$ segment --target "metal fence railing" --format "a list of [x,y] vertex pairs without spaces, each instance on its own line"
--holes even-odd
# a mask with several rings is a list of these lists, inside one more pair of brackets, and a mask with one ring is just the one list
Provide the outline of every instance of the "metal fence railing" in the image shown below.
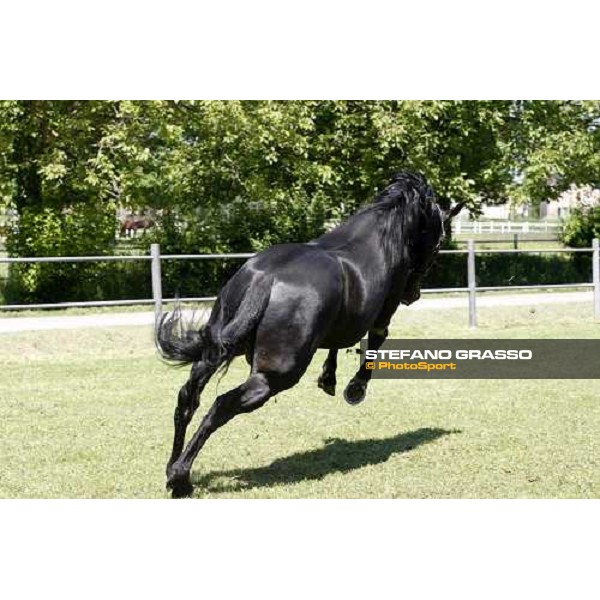
[[[513,290],[553,289],[570,288],[587,288],[593,290],[594,312],[595,319],[600,320],[600,241],[594,238],[592,248],[515,249],[476,250],[475,243],[471,238],[466,249],[450,250],[442,250],[439,254],[466,254],[467,264],[467,287],[437,288],[421,289],[422,293],[468,293],[469,327],[477,327],[476,301],[478,292],[487,292]],[[592,253],[592,283],[571,283],[505,286],[476,286],[476,254],[523,254],[525,253]],[[157,320],[162,313],[163,302],[172,302],[173,298],[163,299],[162,288],[161,262],[171,260],[210,260],[251,258],[255,253],[216,254],[161,255],[159,244],[152,244],[150,255],[55,257],[0,257],[0,263],[73,262],[132,261],[150,261],[151,269],[152,297],[147,299],[69,302],[34,304],[16,304],[0,305],[0,310],[43,309],[50,308],[93,307],[152,304],[156,315]],[[209,302],[215,300],[216,296],[201,296],[179,299],[188,302]]]

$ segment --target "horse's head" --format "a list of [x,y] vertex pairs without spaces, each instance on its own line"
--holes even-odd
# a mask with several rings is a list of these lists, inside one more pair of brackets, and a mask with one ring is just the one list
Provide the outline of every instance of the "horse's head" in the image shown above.
[[368,213],[379,215],[379,228],[378,232],[389,265],[398,273],[409,274],[401,301],[407,305],[419,298],[421,282],[433,263],[441,247],[445,234],[445,229],[450,230],[450,219],[458,213],[463,205],[459,204],[449,210],[443,210],[440,206],[434,191],[423,174],[407,171],[400,171],[393,176],[390,182],[374,200],[372,205],[356,216]]
[[447,231],[450,231],[451,219],[463,209],[464,203],[460,203],[445,212],[437,203],[432,189],[430,193],[426,192],[430,200],[424,207],[419,222],[418,233],[415,234],[411,244],[411,264],[405,290],[402,299],[402,303],[408,305],[419,299],[422,280],[430,269],[439,252]]

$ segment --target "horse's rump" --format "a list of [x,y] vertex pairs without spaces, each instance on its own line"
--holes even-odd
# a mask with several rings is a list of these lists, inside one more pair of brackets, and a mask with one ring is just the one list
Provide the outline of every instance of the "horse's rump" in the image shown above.
[[165,313],[156,332],[156,344],[163,358],[181,365],[198,362],[202,362],[217,367],[229,362],[237,355],[242,353],[268,302],[271,288],[271,276],[261,273],[255,273],[252,285],[240,287],[235,285],[235,277],[221,290],[207,323],[203,326],[194,325],[192,321],[186,323],[178,306],[173,313]]

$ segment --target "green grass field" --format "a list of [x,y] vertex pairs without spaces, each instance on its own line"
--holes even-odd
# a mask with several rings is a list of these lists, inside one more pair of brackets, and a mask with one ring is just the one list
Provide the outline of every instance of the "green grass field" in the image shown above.
[[[196,462],[193,474],[197,498],[427,498],[600,497],[600,381],[494,381],[374,381],[363,405],[348,407],[341,397],[342,387],[358,366],[358,354],[340,354],[337,398],[328,397],[314,385],[324,356],[320,353],[299,385],[275,398],[257,412],[236,418],[211,438]],[[148,328],[119,328],[102,330],[32,332],[0,335],[0,497],[19,498],[39,497],[164,498],[164,466],[170,450],[173,409],[177,391],[187,376],[187,370],[169,368],[158,360]],[[569,304],[554,306],[490,308],[479,308],[479,330],[467,330],[465,309],[414,311],[399,311],[392,333],[395,337],[600,337],[600,325],[593,322],[590,305]],[[216,379],[207,386],[199,414],[203,414],[214,397],[243,379],[248,368],[238,359],[221,382]]]

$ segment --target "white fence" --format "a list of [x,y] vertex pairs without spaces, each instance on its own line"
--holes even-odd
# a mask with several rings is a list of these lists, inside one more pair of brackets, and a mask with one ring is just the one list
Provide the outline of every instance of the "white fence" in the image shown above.
[[544,221],[525,221],[521,222],[515,221],[468,221],[454,220],[452,223],[452,230],[455,235],[466,234],[498,233],[502,234],[515,233],[552,233],[557,234],[561,232],[562,224]]
[[[468,294],[469,318],[469,327],[476,327],[477,322],[476,307],[477,292],[534,289],[588,288],[593,289],[594,307],[594,317],[600,321],[600,241],[594,238],[592,248],[522,249],[476,250],[474,240],[469,240],[467,250],[442,250],[439,254],[466,254],[467,264],[467,287],[422,289],[422,293],[438,293],[459,292]],[[571,283],[513,286],[476,286],[476,254],[513,254],[515,253],[592,253],[592,283]],[[53,308],[88,307],[153,304],[156,318],[162,314],[163,302],[176,299],[163,299],[162,290],[161,262],[165,260],[202,260],[239,259],[253,257],[254,253],[217,254],[161,255],[159,244],[152,244],[150,255],[124,256],[41,257],[11,258],[0,257],[0,263],[80,262],[125,261],[151,261],[152,298],[148,299],[34,304],[24,305],[0,305],[0,310],[42,309]],[[216,300],[213,295],[180,299],[189,302],[208,302]]]

